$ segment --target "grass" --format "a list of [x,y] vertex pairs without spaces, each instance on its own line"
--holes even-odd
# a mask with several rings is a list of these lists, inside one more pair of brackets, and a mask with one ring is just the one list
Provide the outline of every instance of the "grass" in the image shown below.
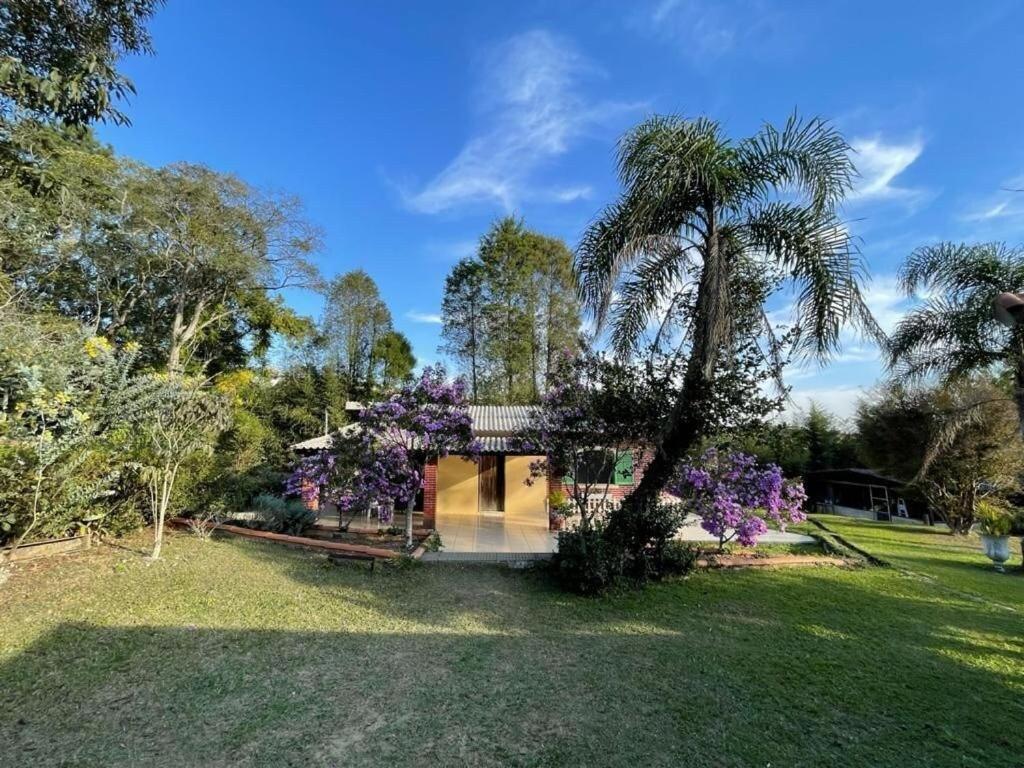
[[1022,763],[1024,708],[1024,577],[997,574],[937,536],[857,525],[842,532],[909,564],[903,568],[819,568],[713,572],[602,600],[577,598],[553,590],[540,575],[485,567],[430,565],[370,575],[363,564],[331,566],[321,557],[264,543],[225,539],[204,543],[186,535],[171,536],[165,560],[149,566],[133,553],[106,549],[16,572],[0,594],[0,764],[15,766],[301,766],[310,765],[677,766],[1010,766]]
[[830,530],[857,546],[899,568],[934,580],[949,590],[1012,607],[1020,608],[1024,602],[1024,574],[1021,570],[1021,552],[1020,537],[1011,539],[1011,558],[1005,565],[1007,573],[1002,576],[993,572],[993,563],[983,554],[979,538],[975,535],[953,536],[945,528],[869,522],[847,517],[821,515],[814,517]]

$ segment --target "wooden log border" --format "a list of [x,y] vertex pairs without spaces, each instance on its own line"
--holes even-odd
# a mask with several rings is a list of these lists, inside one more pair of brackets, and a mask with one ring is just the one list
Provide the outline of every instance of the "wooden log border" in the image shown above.
[[[253,539],[299,547],[319,551],[328,552],[351,553],[371,556],[378,559],[396,559],[402,554],[392,550],[319,539],[255,530],[227,524],[219,524],[213,529],[217,532]],[[187,528],[190,522],[184,518],[174,518],[169,521],[177,527]]]

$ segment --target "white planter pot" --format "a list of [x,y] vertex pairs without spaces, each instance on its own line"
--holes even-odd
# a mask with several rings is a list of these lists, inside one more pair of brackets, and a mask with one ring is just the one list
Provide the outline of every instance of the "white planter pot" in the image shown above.
[[1000,572],[1004,571],[1003,563],[1010,558],[1009,535],[999,536],[994,536],[986,534],[980,534],[984,554],[995,563],[995,569]]

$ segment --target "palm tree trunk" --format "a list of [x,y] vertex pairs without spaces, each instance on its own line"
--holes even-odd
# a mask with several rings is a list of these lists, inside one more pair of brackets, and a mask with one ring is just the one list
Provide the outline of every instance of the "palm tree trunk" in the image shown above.
[[[729,273],[727,261],[718,247],[716,235],[709,237],[696,301],[693,330],[693,341],[681,390],[671,414],[669,427],[656,447],[653,459],[645,469],[640,482],[626,502],[635,509],[641,509],[655,501],[679,462],[704,434],[708,425],[707,415],[713,377],[723,345],[727,340],[731,322],[730,298],[728,293]],[[713,233],[713,220],[708,225]]]
[[1024,438],[1024,355],[1020,355],[1017,359],[1014,374],[1014,391],[1013,395],[1018,415],[1018,430]]

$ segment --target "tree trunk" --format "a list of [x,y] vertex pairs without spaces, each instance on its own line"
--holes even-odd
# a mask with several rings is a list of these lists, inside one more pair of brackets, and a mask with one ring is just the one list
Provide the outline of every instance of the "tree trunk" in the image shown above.
[[[723,344],[727,340],[731,317],[728,290],[728,264],[717,246],[717,237],[713,234],[709,237],[705,260],[698,287],[693,326],[693,342],[686,368],[682,388],[671,413],[669,427],[656,447],[653,459],[645,469],[640,483],[623,505],[639,510],[655,501],[679,462],[704,434],[707,428],[707,404],[711,394],[713,376]],[[713,233],[713,220],[708,226]]]
[[472,403],[475,405],[478,401],[478,354],[477,331],[477,315],[475,307],[471,311],[470,344],[470,359],[472,390]]
[[406,512],[406,520],[405,524],[406,532],[406,548],[411,551],[413,546],[413,515],[415,504],[415,494],[407,501]]
[[156,502],[154,513],[154,547],[149,559],[154,560],[159,559],[162,548],[165,520],[175,479],[176,469],[164,469],[158,489],[154,488],[153,498]]
[[1014,372],[1014,401],[1017,409],[1018,417],[1018,429],[1024,438],[1024,354],[1018,357]]
[[37,470],[33,496],[33,502],[29,525],[25,528],[15,542],[7,548],[5,559],[9,561],[13,559],[15,551],[23,544],[37,524],[39,516],[38,513],[41,494],[41,488],[44,477],[42,470]]

